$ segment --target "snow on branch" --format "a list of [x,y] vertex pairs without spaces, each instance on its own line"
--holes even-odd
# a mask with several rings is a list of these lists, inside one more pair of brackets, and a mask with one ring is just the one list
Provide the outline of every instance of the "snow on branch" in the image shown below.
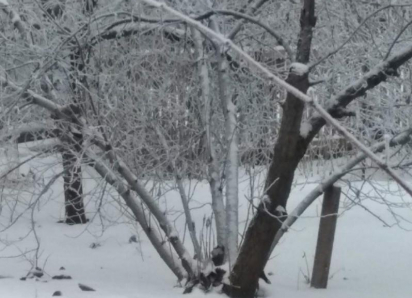
[[0,8],[4,11],[6,15],[8,15],[15,28],[16,28],[24,39],[24,40],[28,40],[26,38],[26,28],[19,15],[15,10],[11,8],[7,0],[0,0]]
[[308,122],[302,122],[300,128],[300,134],[302,138],[307,138],[308,135],[312,129],[312,125]]
[[[135,34],[141,33],[148,34],[158,28],[158,26],[151,23],[145,24],[137,23],[127,20],[127,23],[121,23],[111,26],[104,31],[98,35],[92,38],[91,43],[93,45],[97,44],[99,40],[110,40],[125,37],[131,36]],[[178,41],[184,38],[185,34],[185,31],[174,27],[164,26],[162,29],[164,36],[168,39],[172,41]]]
[[[282,36],[273,30],[266,24],[261,21],[246,14],[234,11],[228,10],[214,10],[213,13],[227,15],[232,15],[241,18],[259,26],[266,30],[271,36],[275,38],[279,45],[283,47],[291,60],[293,59],[293,52],[292,50]],[[230,35],[229,34],[229,38],[232,39]]]
[[[185,21],[213,39],[216,42],[225,45],[241,56],[242,56],[245,62],[259,71],[288,92],[309,105],[318,112],[323,121],[321,126],[327,122],[331,125],[363,152],[385,172],[395,180],[406,192],[412,196],[412,188],[395,172],[391,169],[387,167],[383,161],[337,121],[332,114],[327,111],[318,103],[310,97],[272,73],[272,72],[255,60],[229,39],[221,34],[214,31],[201,23],[163,3],[153,0],[138,0],[155,7],[160,8]],[[343,102],[348,101],[348,103],[352,100],[366,93],[366,91],[374,87],[383,81],[386,80],[387,76],[396,74],[396,69],[412,57],[412,44],[399,53],[392,56],[391,59],[386,60],[373,70],[367,74],[353,86],[346,89],[346,92],[341,96]],[[313,137],[311,130],[307,137]],[[313,123],[311,127],[315,128]]]
[[126,203],[133,213],[136,219],[139,223],[153,245],[161,257],[172,271],[181,281],[185,276],[182,265],[181,267],[178,261],[174,254],[164,245],[164,242],[156,229],[152,229],[153,223],[151,223],[151,217],[146,215],[144,210],[138,200],[123,182],[121,178],[116,175],[105,163],[95,156],[89,148],[86,156],[89,162],[89,165],[94,168],[107,183],[113,186]]
[[[341,112],[345,107],[355,99],[366,94],[366,92],[370,90],[388,78],[388,76],[393,76],[397,74],[397,69],[406,62],[412,58],[412,43],[402,50],[380,63],[371,70],[356,81],[351,84],[339,93],[331,100],[332,104],[326,111],[335,118],[339,118],[342,113]],[[315,136],[322,126],[326,124],[326,122],[323,116],[316,116],[309,120],[313,128],[308,137],[309,140]]]
[[[137,193],[137,194],[146,205],[157,220],[160,226],[166,235],[170,240],[170,242],[181,259],[182,265],[188,273],[189,275],[193,275],[196,268],[193,258],[189,258],[186,256],[190,256],[179,237],[170,237],[170,235],[174,230],[172,223],[168,220],[166,216],[159,207],[154,199],[140,182],[124,161],[115,154],[111,145],[106,142],[97,135],[91,132],[90,138],[91,142],[98,147],[109,156],[111,162],[115,165],[118,172],[127,182],[130,188]],[[60,119],[67,120],[80,126],[83,128],[85,132],[90,132],[88,128],[84,126],[83,122],[74,115],[67,113],[67,107],[55,103],[31,90],[26,90],[26,99],[32,103],[42,107],[54,114],[54,116]],[[11,87],[14,91],[23,92],[22,88],[5,79],[4,77],[0,76],[0,85]]]
[[302,76],[308,73],[309,71],[309,67],[306,65],[301,63],[295,62],[290,65],[290,72],[291,72],[299,76]]
[[[322,195],[325,189],[331,186],[348,173],[352,169],[368,157],[366,153],[360,153],[353,158],[339,171],[326,178],[306,196],[288,216],[282,224],[282,227],[278,231],[272,244],[268,259],[275,248],[279,241],[284,234],[297,220],[310,205],[321,195]],[[383,141],[373,146],[371,150],[376,153],[381,152],[389,147],[393,147],[405,144],[411,140],[412,128],[401,133],[393,138],[388,143],[388,140]]]

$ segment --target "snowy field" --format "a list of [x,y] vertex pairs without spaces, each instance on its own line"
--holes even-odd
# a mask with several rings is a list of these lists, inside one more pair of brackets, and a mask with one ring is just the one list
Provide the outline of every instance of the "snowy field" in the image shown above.
[[[177,284],[176,279],[153,249],[145,236],[116,201],[118,197],[107,188],[104,193],[94,190],[98,182],[91,178],[97,174],[89,169],[85,171],[85,189],[87,193],[87,210],[90,223],[82,226],[68,226],[57,222],[64,218],[62,180],[57,180],[35,206],[34,212],[28,211],[19,218],[13,217],[14,223],[8,228],[12,209],[17,216],[24,209],[22,203],[13,209],[11,205],[3,205],[0,217],[0,298],[12,298],[51,297],[55,291],[61,291],[63,297],[78,298],[94,297],[105,298],[182,297],[183,289]],[[260,295],[268,297],[293,298],[331,297],[336,298],[407,298],[412,296],[411,270],[412,264],[412,225],[408,225],[407,220],[412,221],[412,212],[410,208],[396,208],[397,203],[411,200],[406,196],[402,198],[388,193],[381,198],[366,200],[361,205],[352,205],[348,208],[350,201],[342,195],[329,283],[327,290],[314,290],[307,284],[307,276],[311,274],[313,264],[320,210],[320,198],[304,215],[282,239],[266,269],[271,285],[261,284]],[[43,172],[44,181],[35,176],[36,183],[26,182],[19,185],[18,201],[25,203],[35,200],[39,192],[53,174],[60,171],[55,157],[34,160],[23,167],[22,172],[28,173],[29,166]],[[205,183],[199,183],[189,205],[198,209],[193,210],[198,234],[202,226],[204,216],[210,216],[209,197],[209,186]],[[174,220],[177,228],[183,236],[184,224],[179,197],[176,192],[165,192],[160,202]],[[304,178],[299,176],[288,206],[289,212],[316,184],[303,184]],[[32,228],[32,218],[40,245],[38,252],[38,265],[46,274],[40,278],[19,280],[25,277],[35,261],[36,242]],[[248,204],[245,196],[249,180],[241,179],[240,191],[241,207],[241,218],[246,218]],[[218,290],[206,294],[196,289],[189,297],[218,297]],[[381,179],[373,185],[398,190],[397,186]],[[2,196],[3,204],[7,195],[17,197],[17,193],[3,188]],[[72,280],[56,280],[51,277],[62,274],[72,276]],[[79,283],[92,287],[96,292],[80,291]],[[366,184],[363,188],[364,192],[373,195],[373,188]],[[128,242],[132,235],[137,235],[137,242]],[[188,243],[189,239],[187,232],[184,240]],[[384,222],[394,226],[385,227]],[[401,224],[395,225],[397,218]],[[97,208],[102,212],[96,215]],[[21,159],[28,158],[22,154]]]

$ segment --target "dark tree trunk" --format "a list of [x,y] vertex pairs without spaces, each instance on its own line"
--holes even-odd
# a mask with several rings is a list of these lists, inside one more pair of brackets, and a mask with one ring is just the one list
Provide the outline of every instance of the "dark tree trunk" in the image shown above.
[[[258,285],[258,280],[263,270],[268,258],[269,251],[275,235],[281,226],[281,221],[291,189],[295,171],[299,162],[304,155],[307,147],[307,141],[300,136],[300,128],[304,106],[304,103],[288,92],[283,109],[283,115],[278,138],[274,150],[273,160],[270,167],[266,181],[266,192],[270,201],[265,200],[259,207],[247,230],[239,255],[230,276],[231,285],[225,285],[223,291],[231,297],[237,297],[253,298]],[[309,60],[312,37],[312,29],[316,24],[315,11],[315,0],[305,0],[303,6],[301,14],[301,30],[298,44],[296,61],[300,63],[307,63]],[[309,84],[307,73],[300,75],[291,72],[287,78],[287,82],[306,94]],[[271,212],[270,216],[266,211]],[[280,217],[274,218],[273,215]]]
[[65,173],[63,177],[64,183],[65,207],[65,215],[66,217],[65,222],[68,224],[81,224],[87,222],[85,214],[85,210],[83,200],[82,176],[81,167],[77,162],[77,156],[69,150],[64,149],[62,153],[63,162],[63,166]]
[[[80,158],[83,144],[83,136],[81,132],[81,127],[73,123],[61,122],[60,125],[59,137],[64,145],[61,150],[63,167],[64,171],[63,177],[64,183],[65,208],[66,224],[81,224],[87,222],[83,200],[82,174]],[[62,112],[69,116],[78,116],[80,113],[80,108],[75,104],[71,104],[64,109]]]
[[[72,123],[67,125],[62,131],[61,138],[67,146],[62,150],[63,167],[65,171],[63,176],[64,182],[65,208],[66,224],[81,224],[87,222],[83,200],[82,173],[81,164],[77,157],[81,154],[82,148],[83,136],[81,132],[81,128]],[[86,53],[89,49],[83,48],[75,41],[71,41],[74,48],[70,56],[70,63],[71,67],[70,82],[71,87],[74,94],[74,104],[69,105],[65,112],[77,116],[85,112],[85,100],[84,92],[78,88],[78,81],[87,86],[86,78],[83,73],[86,66]],[[84,0],[83,14],[87,15],[91,15],[97,4],[97,0]],[[75,128],[73,132],[70,128]]]

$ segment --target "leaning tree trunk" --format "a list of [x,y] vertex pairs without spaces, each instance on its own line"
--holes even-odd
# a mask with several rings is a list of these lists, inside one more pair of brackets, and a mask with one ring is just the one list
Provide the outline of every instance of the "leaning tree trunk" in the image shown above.
[[[300,135],[300,127],[305,104],[289,92],[283,107],[283,115],[278,138],[274,150],[274,156],[267,176],[265,189],[267,196],[260,205],[247,230],[240,252],[230,276],[230,285],[225,285],[223,289],[226,294],[233,297],[244,297],[249,298],[254,297],[258,284],[258,279],[264,268],[275,235],[280,228],[282,219],[285,215],[285,208],[290,193],[295,171],[307,148],[307,142]],[[315,0],[304,0],[300,21],[301,27],[297,49],[296,61],[300,63],[307,63],[309,60],[312,37],[312,29],[316,24],[315,11]],[[293,71],[293,66],[286,82],[305,93],[309,86],[308,76],[306,72]]]

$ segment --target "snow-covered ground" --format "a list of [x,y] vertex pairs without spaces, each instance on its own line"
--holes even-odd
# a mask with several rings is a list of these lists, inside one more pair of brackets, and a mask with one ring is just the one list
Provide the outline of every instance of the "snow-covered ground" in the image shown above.
[[[51,297],[55,291],[61,291],[64,297],[78,298],[87,297],[125,297],[129,298],[152,297],[182,297],[183,288],[178,287],[174,276],[158,256],[144,235],[119,206],[115,201],[116,194],[109,195],[106,188],[101,201],[102,192],[94,190],[98,182],[91,178],[96,174],[91,170],[86,170],[85,188],[88,193],[87,216],[92,219],[88,225],[70,226],[56,222],[63,217],[62,181],[58,180],[40,200],[33,213],[27,212],[5,231],[10,219],[11,205],[3,205],[0,217],[0,298],[9,298]],[[305,275],[311,275],[318,227],[321,199],[316,202],[282,239],[266,269],[272,284],[262,284],[260,294],[269,297],[296,298],[326,297],[343,298],[353,297],[364,298],[411,298],[412,288],[410,277],[412,269],[412,234],[406,220],[412,221],[412,212],[410,208],[397,208],[394,204],[392,209],[404,217],[401,226],[385,227],[383,221],[392,224],[396,221],[385,202],[380,199],[363,201],[361,206],[346,207],[349,201],[342,196],[340,216],[338,222],[329,283],[327,290],[314,290],[307,284]],[[23,203],[36,198],[43,185],[47,183],[53,173],[60,170],[54,157],[35,160],[23,167],[22,172],[27,174],[30,167],[43,171],[44,181],[36,176],[37,183],[26,182],[19,186],[20,194],[18,199]],[[198,183],[191,202],[191,207],[200,207],[193,210],[198,233],[203,225],[204,216],[210,217],[210,206],[203,204],[209,202],[209,186],[205,183]],[[174,220],[182,236],[184,223],[178,195],[174,192],[165,192],[160,202]],[[38,265],[46,274],[37,280],[33,278],[23,281],[19,278],[26,276],[35,259],[33,252],[21,254],[37,247],[33,232],[27,235],[32,227],[32,216],[40,244]],[[292,209],[316,184],[297,184],[287,208]],[[250,181],[241,178],[240,192],[241,206],[241,218],[245,219],[248,205],[244,195]],[[219,297],[217,293],[206,293],[196,290],[187,297]],[[393,196],[388,192],[385,196],[386,201],[399,202],[412,200],[406,196],[402,198]],[[70,275],[71,280],[54,280],[50,277],[61,274]],[[79,283],[92,287],[96,292],[84,292],[78,287]],[[390,183],[381,180],[375,186],[398,188]],[[12,196],[17,194],[3,189],[2,197],[3,203],[8,194]],[[369,185],[364,185],[363,192],[373,194],[373,188]],[[17,216],[22,209],[22,203],[13,211]],[[137,242],[128,242],[132,235],[137,235]],[[102,215],[93,216],[99,207]],[[190,240],[186,231],[186,244]],[[298,177],[297,182],[305,179]]]

